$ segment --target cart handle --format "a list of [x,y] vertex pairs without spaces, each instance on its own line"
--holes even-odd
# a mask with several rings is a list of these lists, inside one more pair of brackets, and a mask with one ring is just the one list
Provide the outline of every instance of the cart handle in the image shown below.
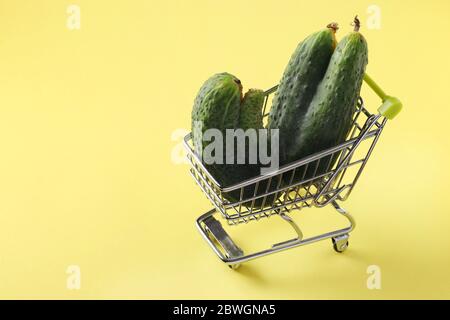
[[378,112],[385,117],[390,120],[391,120],[401,111],[402,107],[402,103],[398,98],[391,96],[387,95],[369,75],[365,72],[364,80],[382,100],[382,105],[378,108]]

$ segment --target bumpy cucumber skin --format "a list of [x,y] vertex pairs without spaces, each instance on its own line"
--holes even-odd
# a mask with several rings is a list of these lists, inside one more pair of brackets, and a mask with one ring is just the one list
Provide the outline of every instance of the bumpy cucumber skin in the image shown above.
[[[258,129],[264,129],[262,109],[265,101],[265,94],[263,90],[257,89],[251,89],[246,92],[242,101],[238,127],[245,131],[249,129],[255,129],[257,135],[259,134]],[[232,183],[236,183],[259,175],[261,166],[259,162],[256,164],[249,164],[248,148],[246,148],[246,164],[240,165],[238,164],[228,167],[228,175]],[[255,195],[254,186],[244,188],[243,198],[247,198],[260,195],[266,191],[266,189],[273,190],[275,182],[273,180],[269,189],[267,186],[267,181],[261,181],[258,186],[258,190]],[[240,201],[240,190],[236,190],[227,194],[227,199],[232,202]],[[258,198],[253,203],[253,208],[257,209],[261,207],[263,200],[262,198]],[[265,205],[270,205],[274,200],[274,194],[266,198]],[[243,204],[243,205],[248,207],[252,205],[251,201],[250,201]],[[258,149],[260,143],[258,135]],[[267,141],[263,141],[262,143],[267,143]],[[270,151],[270,146],[267,147]]]
[[[210,142],[202,140],[203,135],[207,129],[219,129],[224,137],[226,136],[226,129],[234,129],[238,125],[242,95],[242,86],[240,80],[236,77],[228,73],[220,73],[212,76],[201,87],[195,99],[191,115],[192,123],[192,140],[196,151],[204,149]],[[220,185],[228,185],[234,182],[235,174],[229,172],[229,165],[224,164],[226,160],[225,153],[225,142],[223,155],[222,164],[213,164],[209,165],[205,164],[206,169],[210,172]],[[201,131],[196,128],[195,121],[201,125]],[[202,136],[197,136],[201,133]]]
[[[302,123],[299,135],[295,137],[293,144],[297,148],[290,150],[297,152],[289,156],[299,159],[339,144],[344,142],[351,128],[356,107],[368,59],[368,51],[367,44],[363,36],[358,32],[352,32],[340,41],[333,55],[323,80],[320,84]],[[304,180],[327,172],[335,163],[339,155],[335,153],[333,157],[329,156],[321,160],[318,165],[310,166],[307,171],[299,170],[295,180],[300,180],[300,171],[303,175]]]
[[[238,128],[246,131],[250,129],[254,130],[257,140],[256,139],[257,146],[256,150],[258,153],[259,143],[259,129],[263,129],[264,127],[263,123],[262,110],[265,98],[264,91],[259,89],[250,89],[245,94],[241,104]],[[245,164],[235,164],[231,169],[228,175],[232,175],[231,183],[239,182],[259,175],[260,171],[260,163],[250,164],[249,150],[250,150],[248,143],[251,141],[246,140],[245,157]]]
[[336,45],[335,34],[334,30],[327,28],[311,35],[298,45],[289,62],[285,70],[276,93],[269,116],[269,129],[280,129],[279,141],[280,159],[280,164],[285,164],[295,160],[297,158],[289,156],[288,150],[294,147],[292,143],[292,138],[299,135],[300,126],[316,91],[318,85],[323,78]]
[[297,136],[293,144],[299,147],[292,156],[300,158],[336,145],[344,141],[351,128],[353,115],[356,107],[363,79],[366,66],[368,62],[368,52],[367,43],[362,35],[358,32],[352,32],[340,41],[331,59],[323,80],[318,87],[317,91],[306,114],[300,130],[300,135]]
[[263,119],[262,110],[265,98],[264,91],[259,89],[249,89],[245,94],[242,102],[239,120],[239,128],[246,130],[251,128],[256,129],[261,129],[264,127],[263,123]]
[[[220,73],[212,76],[202,85],[195,99],[191,115],[193,140],[195,145],[202,138],[195,135],[199,133],[195,128],[195,122],[198,120],[202,127],[201,134],[210,129],[217,129],[225,132],[225,129],[234,129],[237,125],[239,120],[240,106],[242,95],[242,86],[238,78],[228,73]],[[201,148],[205,147],[209,142],[203,142]],[[194,147],[200,148],[199,144]]]
[[[202,128],[202,134],[208,129],[214,128],[222,131],[224,138],[226,129],[235,129],[239,128],[244,130],[253,129],[259,130],[263,128],[262,110],[265,99],[265,95],[263,90],[255,89],[251,89],[246,93],[241,102],[241,94],[242,86],[235,76],[225,73],[217,74],[208,79],[201,88],[195,100],[192,115],[192,131],[194,144],[196,140],[194,124],[195,121],[200,121]],[[260,164],[250,164],[246,162],[246,164],[220,164],[204,165],[222,187],[227,187],[244,180],[259,175]],[[240,200],[240,190],[236,190],[222,195],[230,202],[236,202]],[[254,196],[254,188],[248,187],[244,189],[243,197],[248,198]],[[253,207],[258,209],[262,204],[262,199],[258,199],[253,202]],[[257,194],[259,194],[266,189],[266,183],[261,182]],[[266,204],[268,205],[273,202],[274,196],[266,198]],[[201,146],[196,146],[203,148],[210,142],[203,142]],[[242,204],[245,206],[251,206],[251,201]],[[246,148],[246,161],[248,161],[248,148]]]

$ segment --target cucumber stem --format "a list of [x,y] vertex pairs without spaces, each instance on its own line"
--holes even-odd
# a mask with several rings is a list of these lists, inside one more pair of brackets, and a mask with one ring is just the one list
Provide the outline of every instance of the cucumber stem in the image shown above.
[[359,31],[361,24],[360,25],[360,20],[358,19],[358,15],[356,15],[354,19],[354,22],[350,25],[354,26],[354,31],[357,32]]
[[375,82],[366,72],[364,75],[364,80],[373,90],[382,100],[384,103],[385,99],[386,101],[387,95]]
[[329,23],[327,26],[327,28],[328,28],[334,31],[335,34],[339,28],[338,24],[335,22],[331,22],[333,23]]

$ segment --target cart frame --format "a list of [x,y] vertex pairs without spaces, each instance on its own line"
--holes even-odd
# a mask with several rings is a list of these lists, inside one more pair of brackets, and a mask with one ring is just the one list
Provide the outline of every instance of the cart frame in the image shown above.
[[[402,105],[398,99],[386,95],[376,83],[366,74],[365,81],[382,99],[383,103],[375,115],[365,109],[363,100],[359,97],[353,120],[352,128],[346,141],[334,147],[322,151],[286,165],[270,173],[251,178],[228,187],[221,186],[206,168],[194,150],[191,139],[191,134],[185,135],[184,144],[190,166],[190,172],[195,181],[215,208],[197,217],[196,225],[202,236],[220,259],[235,270],[241,263],[281,251],[327,239],[331,239],[336,252],[344,252],[348,246],[349,233],[355,228],[355,219],[337,203],[347,200],[367,163],[388,119],[392,119],[400,112]],[[296,237],[273,245],[265,250],[247,254],[233,241],[215,216],[218,213],[230,225],[237,225],[278,215],[294,229]],[[349,222],[348,227],[313,236],[305,239],[299,225],[288,215],[307,207],[323,207],[331,204],[335,210]],[[270,99],[279,86],[274,86],[265,92],[263,116],[268,117],[267,107]],[[239,198],[236,202],[228,200],[231,194],[239,194]],[[360,146],[363,142],[368,148],[359,153]]]

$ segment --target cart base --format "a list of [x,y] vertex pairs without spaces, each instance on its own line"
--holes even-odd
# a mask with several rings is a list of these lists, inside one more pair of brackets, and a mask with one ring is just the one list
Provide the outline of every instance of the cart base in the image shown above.
[[352,216],[340,206],[336,201],[332,201],[331,203],[338,213],[345,217],[349,222],[349,227],[333,231],[305,239],[304,240],[301,230],[295,222],[285,213],[279,214],[283,219],[289,223],[296,233],[298,237],[275,244],[268,249],[245,255],[243,250],[235,243],[222,226],[221,224],[214,216],[216,209],[213,209],[202,215],[196,220],[196,224],[202,236],[220,259],[232,269],[237,269],[242,263],[271,254],[282,251],[305,245],[327,239],[332,239],[333,249],[340,253],[345,251],[348,247],[348,243],[349,233],[355,228],[355,222]]

